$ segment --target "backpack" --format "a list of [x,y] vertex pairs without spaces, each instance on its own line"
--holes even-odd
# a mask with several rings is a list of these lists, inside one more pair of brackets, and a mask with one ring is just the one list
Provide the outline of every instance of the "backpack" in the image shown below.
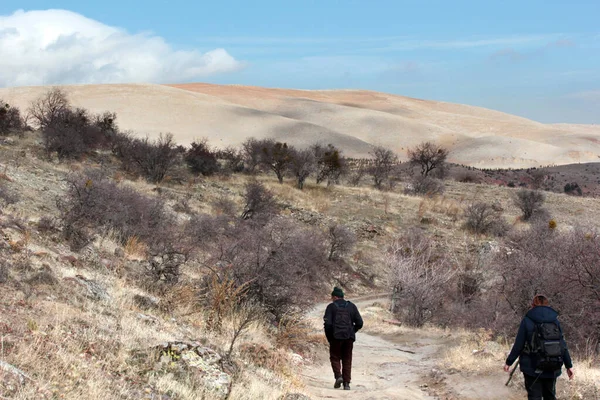
[[531,342],[529,345],[529,354],[535,354],[537,358],[536,370],[547,372],[559,370],[562,366],[564,361],[563,356],[565,349],[562,333],[557,320],[550,322],[545,322],[539,323],[534,320],[534,329]]
[[350,310],[348,306],[351,303],[347,301],[342,305],[338,305],[336,302],[332,303],[336,306],[336,311],[333,323],[333,336],[335,339],[342,340],[350,339],[353,326]]

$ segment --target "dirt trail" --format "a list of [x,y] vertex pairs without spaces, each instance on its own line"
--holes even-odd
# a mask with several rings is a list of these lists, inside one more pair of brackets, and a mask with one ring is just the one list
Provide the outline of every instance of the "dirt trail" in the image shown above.
[[[303,375],[307,393],[314,399],[362,399],[367,400],[390,399],[404,399],[408,400],[429,399],[507,399],[514,398],[515,393],[504,387],[502,381],[505,377],[500,373],[496,376],[484,379],[476,377],[466,379],[458,374],[448,375],[438,370],[436,365],[440,350],[448,343],[457,339],[450,337],[442,337],[427,333],[421,333],[417,336],[408,334],[379,336],[360,331],[357,335],[353,355],[353,362],[351,392],[333,388],[333,376],[327,354],[322,354],[319,360],[304,370]],[[322,326],[322,317],[326,304],[320,304],[309,315],[316,325]],[[361,309],[374,303],[374,299],[352,301]],[[366,327],[369,320],[365,319]]]

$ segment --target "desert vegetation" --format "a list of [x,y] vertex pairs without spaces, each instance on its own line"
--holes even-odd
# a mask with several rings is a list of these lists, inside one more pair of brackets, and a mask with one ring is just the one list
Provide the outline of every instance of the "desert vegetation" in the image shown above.
[[[600,354],[598,326],[588,323],[599,319],[598,271],[600,248],[595,218],[600,207],[594,198],[543,191],[547,177],[532,176],[528,184],[516,188],[484,184],[482,171],[446,164],[447,151],[429,141],[407,151],[410,162],[401,163],[389,149],[374,148],[370,159],[358,160],[344,157],[344,149],[318,142],[304,149],[273,140],[247,139],[240,148],[215,149],[202,138],[185,148],[166,132],[156,140],[118,129],[118,116],[109,112],[98,115],[71,107],[65,93],[54,89],[31,105],[27,118],[8,105],[0,115],[0,133],[10,141],[0,141],[0,258],[2,364],[15,368],[0,379],[0,396],[12,398],[78,398],[90,393],[101,399],[139,398],[145,394],[185,399],[218,398],[277,398],[304,391],[297,378],[298,360],[305,363],[324,348],[323,338],[308,327],[304,315],[337,284],[352,294],[390,291],[394,318],[405,328],[485,330],[487,340],[503,343],[512,336],[533,294],[545,292],[559,311],[574,354],[581,360],[595,361]],[[27,132],[25,120],[36,128]]]

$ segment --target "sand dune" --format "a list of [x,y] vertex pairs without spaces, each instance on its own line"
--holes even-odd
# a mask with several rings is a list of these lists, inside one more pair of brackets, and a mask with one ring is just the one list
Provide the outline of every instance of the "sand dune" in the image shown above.
[[[247,137],[265,138],[272,137],[299,146],[305,146],[318,141],[338,145],[348,156],[367,157],[372,145],[381,145],[396,151],[402,160],[406,158],[406,149],[424,140],[432,140],[450,148],[452,161],[480,167],[523,167],[580,162],[597,161],[600,154],[600,126],[567,124],[548,125],[500,112],[472,106],[423,100],[368,91],[348,90],[313,91],[263,88],[231,85],[190,84],[171,85],[132,84],[128,85],[77,85],[64,87],[74,105],[85,107],[95,112],[116,111],[120,128],[133,131],[137,134],[155,137],[162,132],[172,132],[179,143],[188,144],[195,139],[205,137],[216,146],[238,145]],[[0,98],[25,109],[33,99],[47,91],[48,87],[0,88]]]

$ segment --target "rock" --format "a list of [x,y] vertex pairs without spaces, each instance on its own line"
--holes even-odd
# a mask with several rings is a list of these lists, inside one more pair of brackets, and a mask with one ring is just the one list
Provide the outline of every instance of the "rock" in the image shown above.
[[26,373],[17,368],[12,365],[0,360],[0,394],[1,398],[11,398],[18,393],[20,389],[26,382],[31,379]]
[[93,280],[88,279],[81,275],[76,275],[75,277],[65,278],[66,281],[72,281],[85,290],[85,296],[94,300],[106,301],[110,301],[110,296],[104,287],[103,287],[97,282]]
[[231,376],[222,370],[221,365],[221,356],[215,351],[209,348],[202,346],[196,342],[178,341],[163,343],[157,347],[160,352],[159,367],[167,365],[171,366],[175,365],[185,370],[193,372],[196,377],[201,380],[204,386],[212,389],[215,394],[215,398],[223,397],[227,395],[231,382]]
[[125,253],[123,249],[119,247],[117,247],[116,249],[115,247],[114,254],[115,256],[120,258],[124,258],[125,257]]
[[297,393],[288,393],[281,398],[281,400],[311,400],[311,398],[303,394]]
[[160,299],[156,298],[157,297],[150,296],[134,295],[133,300],[133,301],[138,308],[145,310],[156,309],[159,305]]
[[159,322],[159,320],[155,317],[153,316],[140,313],[138,313],[137,316],[137,318],[141,320],[150,324],[158,324]]

